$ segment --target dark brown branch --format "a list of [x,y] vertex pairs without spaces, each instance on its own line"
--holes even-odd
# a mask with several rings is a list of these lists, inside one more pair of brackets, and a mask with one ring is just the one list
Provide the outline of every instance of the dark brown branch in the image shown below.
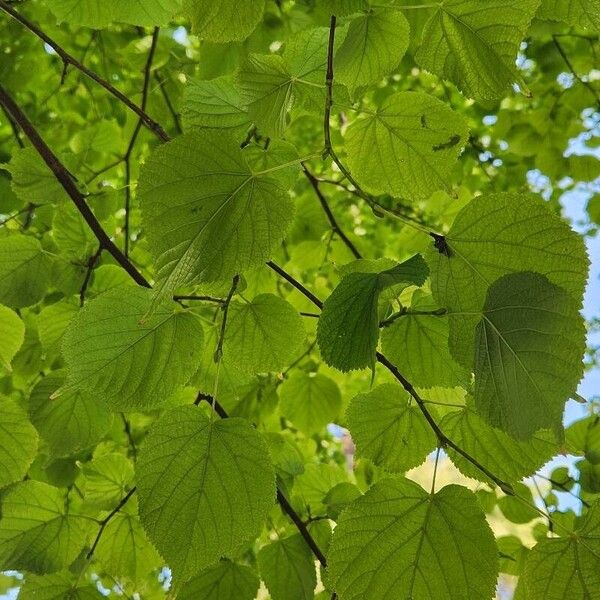
[[0,0],[0,9],[5,12],[28,29],[35,35],[51,47],[62,60],[65,65],[71,65],[79,70],[88,77],[96,82],[140,117],[144,125],[158,137],[161,141],[165,142],[169,140],[169,137],[162,127],[124,94],[114,87],[110,83],[88,68],[66,51],[37,26],[22,15],[4,0]]
[[279,275],[305,296],[316,306],[322,310],[323,302],[316,297],[313,293],[279,266],[272,261],[268,261],[266,264]]
[[20,108],[0,84],[0,105],[4,106],[13,117],[69,196],[96,237],[101,247],[109,252],[117,262],[130,276],[135,282],[144,287],[150,287],[150,284],[118,248],[103,229],[78,189],[68,171],[48,146]]
[[123,498],[114,509],[110,512],[108,516],[103,519],[100,523],[100,527],[95,539],[89,551],[86,556],[86,560],[90,561],[94,553],[103,533],[106,526],[110,521],[125,505],[133,495],[136,491],[136,487],[133,487]]
[[100,245],[98,249],[88,260],[86,274],[81,287],[79,295],[80,301],[81,308],[85,302],[85,296],[93,271],[98,260],[99,259],[103,249]]
[[159,85],[160,90],[166,105],[173,119],[175,127],[177,133],[182,134],[183,130],[181,124],[180,117],[176,110],[166,89],[166,80],[162,76],[162,75],[158,69],[155,72],[155,77]]
[[173,296],[173,300],[178,301],[203,301],[216,303],[221,304],[225,304],[225,299],[211,296],[201,295],[177,295]]
[[323,209],[332,229],[340,238],[356,259],[362,258],[362,256],[353,243],[340,227],[330,208],[327,200],[319,187],[319,182],[315,176],[303,165],[303,171],[311,185]]

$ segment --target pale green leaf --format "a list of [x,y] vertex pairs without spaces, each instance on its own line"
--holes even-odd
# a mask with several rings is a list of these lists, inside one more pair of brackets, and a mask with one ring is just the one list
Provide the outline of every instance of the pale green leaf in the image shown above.
[[316,576],[314,558],[304,539],[298,533],[288,537],[279,539],[261,548],[257,557],[261,576],[273,600],[312,600],[316,583]]
[[180,286],[201,282],[227,279],[239,272],[257,265],[268,259],[273,249],[282,239],[293,218],[293,203],[279,181],[266,173],[252,173],[237,143],[224,132],[197,131],[186,134],[157,149],[146,162],[140,175],[139,192],[142,215],[156,264],[159,294],[167,295]]
[[422,285],[427,277],[428,269],[421,255],[416,255],[390,269],[377,273],[368,273],[353,272],[344,277],[324,303],[317,330],[317,339],[322,356],[327,364],[345,371],[373,366],[379,334],[378,302],[381,291],[393,285],[400,283]]
[[408,47],[409,37],[409,25],[403,14],[395,8],[375,8],[357,17],[351,21],[347,34],[335,55],[335,75],[338,80],[353,90],[361,86],[377,83],[385,76],[389,74],[398,66]]
[[467,126],[463,117],[438,99],[420,92],[397,92],[384,100],[375,112],[365,112],[349,126],[345,140],[348,166],[361,185],[373,193],[385,193],[409,199],[427,199],[434,192],[441,189],[447,190],[451,188],[450,181],[451,171],[467,139]]
[[[416,60],[424,68],[454,83],[468,96],[487,102],[499,99],[514,82],[524,85],[515,63],[520,44],[539,5],[540,0],[494,0],[483,3],[479,0],[443,0],[424,28],[420,46],[416,54]],[[524,86],[523,91],[529,91]]]
[[320,432],[327,424],[333,422],[337,417],[342,405],[342,398],[338,385],[331,379],[323,374],[317,373],[296,372],[292,374],[285,380],[280,389],[280,405],[281,413],[292,422],[292,424],[303,432],[309,435]]
[[431,271],[431,285],[434,298],[440,307],[447,308],[450,313],[463,313],[456,316],[450,315],[450,349],[455,359],[467,368],[471,369],[474,331],[490,285],[502,275],[519,271],[531,271],[546,275],[551,282],[566,289],[579,303],[582,297],[587,277],[588,260],[583,240],[557,215],[552,212],[544,200],[531,194],[500,193],[480,196],[474,199],[460,211],[445,239],[447,254],[432,248],[427,258]]
[[479,600],[493,598],[498,570],[497,550],[493,534],[474,494],[462,486],[449,485],[431,496],[416,484],[406,479],[394,478],[380,481],[342,513],[334,533],[328,559],[331,582],[340,600],[364,599],[375,600]]
[[69,456],[94,445],[106,434],[112,423],[113,417],[95,395],[76,391],[65,393],[54,399],[49,398],[64,383],[65,377],[62,372],[54,371],[42,379],[34,388],[29,399],[29,411],[31,420],[41,437],[49,446],[51,454],[56,457]]
[[294,495],[299,498],[300,506],[307,506],[311,508],[311,513],[316,515],[325,510],[324,500],[330,490],[340,483],[347,482],[349,478],[345,468],[337,464],[327,463],[308,463],[303,473],[297,477],[294,487]]
[[580,528],[570,535],[545,539],[539,542],[528,555],[524,573],[519,586],[524,588],[523,600],[537,600],[542,597],[546,600],[564,600],[568,598],[591,600],[600,600],[600,531],[600,506],[597,502],[585,516]]
[[585,350],[585,330],[578,303],[561,288],[549,282],[545,276],[533,273],[516,273],[499,278],[489,289],[481,320],[477,326],[474,365],[475,381],[474,396],[478,412],[491,424],[520,439],[530,438],[537,429],[554,427],[561,421],[565,401],[574,395],[583,373],[582,357]]
[[35,457],[38,446],[38,436],[33,426],[28,419],[26,414],[14,401],[2,399],[0,403],[0,488],[23,479]]
[[166,412],[155,422],[139,454],[136,470],[141,520],[151,540],[173,570],[176,577],[184,581],[216,561],[222,556],[236,552],[252,537],[257,535],[275,499],[275,476],[266,444],[257,431],[246,420],[235,418],[210,420],[200,409],[193,406],[183,406]]
[[69,514],[69,506],[65,498],[65,491],[37,481],[26,481],[14,485],[4,495],[2,501],[2,517],[0,521],[0,565],[3,570],[10,569],[24,570],[40,574],[57,571],[71,564],[79,554],[85,543],[90,530],[90,521],[78,516]]
[[383,384],[366,393],[360,394],[350,402],[346,414],[349,429],[356,447],[357,457],[364,457],[391,472],[404,472],[423,463],[426,457],[437,446],[435,435],[417,407],[411,403],[408,394],[396,384]]
[[48,353],[59,353],[62,340],[65,331],[71,321],[79,310],[79,306],[73,301],[69,299],[57,302],[44,307],[38,315],[37,321],[39,338],[44,350]]
[[[441,429],[451,440],[499,478],[505,481],[514,482],[533,474],[559,452],[559,445],[553,433],[546,431],[536,432],[529,441],[515,440],[502,430],[490,426],[472,410],[466,409],[447,414],[440,424]],[[448,448],[447,451],[452,461],[464,475],[485,482],[489,481],[484,474],[452,449]]]
[[183,0],[183,11],[191,19],[193,32],[200,37],[213,42],[223,42],[240,41],[249,36],[261,20],[265,7],[265,0]]
[[81,469],[82,477],[82,490],[86,505],[102,510],[110,510],[115,507],[132,487],[134,475],[132,463],[122,454],[112,452],[94,457],[92,461],[84,464]]
[[0,239],[0,302],[12,308],[21,308],[35,304],[43,298],[49,285],[50,271],[50,260],[37,239],[29,236],[17,234]]
[[14,311],[4,306],[0,305],[0,365],[7,371],[11,371],[11,362],[17,352],[23,343],[25,334],[25,326],[23,322]]
[[121,286],[110,290],[86,304],[72,321],[63,339],[63,352],[69,373],[64,393],[78,390],[102,398],[112,410],[136,410],[164,404],[172,394],[183,386],[191,376],[201,353],[203,332],[199,321],[193,314],[179,310],[168,304],[161,304],[150,317],[145,318],[152,305],[152,291],[140,288]]
[[178,596],[178,600],[254,600],[258,591],[260,581],[257,575],[250,567],[238,564],[228,560],[221,560],[217,565],[207,568],[184,585]]
[[62,571],[44,576],[27,574],[26,580],[19,593],[19,600],[101,600],[103,596],[98,589],[84,580],[78,581],[77,577],[67,571]]
[[231,129],[238,132],[249,125],[250,121],[246,107],[242,101],[239,90],[231,77],[225,76],[211,80],[202,80],[194,78],[188,79],[185,91],[185,96],[182,108],[182,116],[186,130],[205,128]]
[[542,0],[537,15],[539,18],[546,19],[553,21],[561,21],[569,25],[588,28],[594,31],[600,31],[600,0]]
[[412,297],[410,308],[392,323],[383,329],[381,337],[383,351],[413,385],[424,388],[439,386],[451,387],[463,384],[468,381],[467,373],[451,356],[448,346],[449,329],[447,316],[442,314],[425,314],[440,309],[430,296],[417,289]]
[[230,304],[223,350],[226,361],[245,372],[254,373],[280,370],[296,357],[305,338],[303,322],[297,311],[286,301],[272,294],[260,294],[250,302],[234,302]]

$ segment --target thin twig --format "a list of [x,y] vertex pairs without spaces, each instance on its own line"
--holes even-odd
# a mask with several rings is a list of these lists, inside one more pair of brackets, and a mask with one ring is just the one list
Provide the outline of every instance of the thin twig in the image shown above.
[[4,106],[10,113],[31,142],[34,147],[67,193],[96,237],[101,247],[109,252],[113,257],[135,282],[144,287],[150,287],[149,283],[114,243],[103,229],[78,189],[68,171],[49,147],[20,108],[0,84],[0,105]]
[[224,304],[226,300],[222,298],[212,297],[214,296],[200,295],[175,295],[172,300],[179,301],[203,301],[221,304]]
[[65,50],[37,26],[22,15],[12,7],[9,3],[4,0],[0,0],[0,9],[5,12],[28,29],[35,35],[51,47],[62,60],[64,64],[71,65],[79,70],[88,77],[96,82],[140,117],[144,125],[158,137],[161,141],[165,142],[170,139],[159,123],[154,120],[142,109],[135,104],[125,95],[96,73],[92,71]]
[[159,87],[166,105],[172,117],[174,122],[175,128],[178,134],[182,134],[183,130],[181,124],[180,116],[175,109],[170,97],[166,89],[166,80],[162,76],[159,70],[156,68],[154,75],[159,85]]
[[87,265],[87,269],[86,274],[81,287],[79,295],[80,301],[81,308],[85,302],[85,296],[93,271],[98,260],[99,259],[103,249],[100,245],[98,249],[88,260]]
[[8,121],[15,139],[20,148],[24,148],[26,146],[20,136],[19,128],[17,124],[14,120],[11,115],[3,105],[2,109]]
[[229,308],[232,299],[239,282],[240,278],[239,274],[236,274],[233,278],[231,287],[225,301],[221,307],[223,314],[218,342],[214,355],[214,362],[216,363],[220,362],[222,356],[224,339]]
[[126,417],[124,413],[120,413],[123,423],[124,431],[127,437],[132,456],[135,462],[137,455],[137,447],[131,431],[131,425],[129,421]]

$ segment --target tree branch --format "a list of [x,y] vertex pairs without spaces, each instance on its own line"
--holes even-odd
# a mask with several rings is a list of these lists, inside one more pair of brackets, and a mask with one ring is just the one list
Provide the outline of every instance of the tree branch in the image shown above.
[[214,362],[219,362],[222,357],[222,351],[225,335],[226,323],[230,304],[240,279],[239,274],[236,274],[233,278],[231,287],[227,296],[224,302],[221,306],[221,310],[223,311],[223,315],[218,342],[214,355]]
[[131,101],[128,97],[87,67],[66,51],[37,26],[22,15],[12,7],[9,3],[4,0],[0,0],[0,10],[2,10],[24,26],[53,49],[62,60],[65,65],[71,65],[96,82],[140,117],[144,125],[158,137],[163,142],[169,141],[169,136],[163,129],[158,122],[154,120],[141,108]]
[[80,301],[80,307],[83,307],[85,300],[85,296],[93,271],[98,260],[102,252],[103,248],[101,245],[98,249],[88,260],[86,274],[81,287],[79,295]]
[[101,247],[110,253],[117,262],[130,276],[139,285],[149,288],[150,284],[119,249],[103,229],[75,184],[68,171],[48,146],[20,108],[0,84],[0,104],[6,108],[29,139],[34,147],[67,193],[96,237]]

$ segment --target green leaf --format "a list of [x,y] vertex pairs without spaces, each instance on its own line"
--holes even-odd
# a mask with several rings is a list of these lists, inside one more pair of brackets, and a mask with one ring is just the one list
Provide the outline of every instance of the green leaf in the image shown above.
[[459,212],[445,239],[448,254],[432,249],[427,257],[431,272],[431,286],[435,301],[451,313],[464,313],[456,316],[450,315],[450,349],[455,359],[466,368],[471,369],[474,331],[490,285],[503,275],[519,271],[531,271],[546,275],[553,284],[564,288],[580,303],[587,278],[588,260],[583,242],[560,217],[552,212],[545,201],[531,194],[501,193],[478,196]]
[[265,0],[183,0],[183,11],[191,19],[193,32],[200,37],[213,42],[223,42],[240,41],[249,36],[261,20],[265,7]]
[[519,46],[539,5],[539,0],[494,0],[483,7],[478,0],[444,0],[428,21],[423,31],[421,44],[415,56],[418,63],[424,68],[456,84],[466,95],[485,102],[492,101],[502,97],[508,87],[517,81],[524,92],[529,93],[515,64]]
[[292,374],[285,380],[280,389],[281,413],[291,421],[293,425],[308,435],[320,432],[327,424],[333,422],[339,414],[342,404],[342,397],[338,385],[330,378],[319,373],[296,372]]
[[[489,425],[471,410],[466,409],[446,415],[440,424],[441,429],[451,440],[468,453],[491,472],[504,481],[514,482],[533,474],[558,453],[559,445],[550,431],[540,431],[534,434],[530,440],[525,441],[515,440],[503,431]],[[484,474],[452,449],[446,449],[452,461],[464,475],[481,481],[490,482]]]
[[31,420],[41,437],[49,446],[51,454],[56,457],[68,456],[91,447],[103,438],[112,424],[113,417],[95,395],[78,392],[67,392],[52,400],[51,396],[65,381],[64,373],[54,371],[42,379],[34,388],[29,399],[29,412]]
[[584,419],[575,422],[566,429],[565,434],[568,451],[572,454],[585,454],[585,456],[591,463],[600,464],[600,416],[594,414]]
[[218,564],[203,571],[184,585],[177,597],[181,600],[236,600],[254,600],[258,591],[260,580],[254,571],[248,566],[240,565],[229,560],[221,560]]
[[600,596],[600,571],[598,567],[600,559],[600,506],[597,502],[585,516],[580,528],[570,535],[545,539],[539,542],[528,555],[524,573],[519,587],[524,587],[524,600],[536,600],[542,597],[546,600],[563,600],[567,598],[584,598],[588,600],[597,600]]
[[398,66],[408,47],[409,37],[409,25],[403,14],[394,7],[384,8],[373,9],[355,18],[351,22],[347,33],[335,56],[335,77],[352,90],[362,86],[376,83],[391,72]]
[[336,526],[328,558],[330,580],[340,600],[361,599],[367,597],[371,600],[398,598],[416,600],[453,600],[460,598],[475,600],[493,597],[498,569],[497,550],[493,534],[474,494],[462,486],[450,485],[430,496],[417,484],[401,478],[381,480],[343,512]]
[[38,240],[30,236],[16,234],[0,239],[0,302],[12,308],[21,308],[35,304],[43,298],[49,285],[50,263],[49,257],[42,248]]
[[86,304],[70,324],[63,341],[63,354],[69,370],[67,382],[61,393],[80,391],[100,396],[112,410],[132,410],[148,408],[163,404],[189,380],[201,353],[203,332],[199,321],[193,314],[176,310],[167,304],[160,305],[151,317],[145,318],[152,305],[152,291],[123,285],[110,290]]
[[238,418],[210,421],[200,409],[192,406],[184,406],[166,412],[155,422],[140,452],[136,468],[141,520],[150,538],[180,580],[188,579],[223,556],[236,552],[251,538],[257,535],[275,499],[275,476],[266,445],[258,432],[245,420]]
[[411,404],[408,394],[396,384],[383,384],[366,393],[357,395],[350,403],[346,413],[349,429],[356,447],[356,456],[367,458],[390,472],[404,472],[421,464],[429,453],[436,448],[437,442],[435,435],[417,407]]
[[440,309],[430,296],[420,290],[416,290],[413,295],[410,308],[390,325],[384,328],[381,335],[383,351],[413,385],[424,388],[439,386],[452,387],[465,384],[468,379],[467,372],[452,358],[448,346],[449,329],[447,316],[443,314],[426,314]]
[[261,548],[257,557],[261,576],[273,600],[311,600],[314,596],[314,589],[317,583],[314,560],[311,552],[303,538],[298,533],[289,537],[279,539]]
[[322,356],[326,363],[342,371],[346,371],[373,366],[379,333],[378,303],[380,292],[393,285],[400,283],[423,285],[429,271],[421,255],[416,255],[397,266],[379,273],[366,273],[354,272],[345,276],[324,303],[317,330],[317,339]]
[[337,520],[340,514],[345,508],[362,495],[361,492],[357,486],[348,482],[342,482],[333,487],[327,494],[323,500],[327,507],[327,515],[332,519]]
[[141,26],[154,26],[167,24],[173,16],[178,7],[179,0],[105,0],[101,2],[97,0],[52,0],[48,5],[55,15],[59,23],[66,22],[75,26],[84,26],[96,29],[103,28],[114,22],[118,22]]
[[84,581],[79,582],[77,577],[67,571],[63,571],[52,574],[41,576],[27,574],[25,582],[20,591],[19,596],[19,600],[99,600],[103,597],[97,588]]
[[182,116],[186,130],[205,128],[231,129],[237,132],[242,130],[250,124],[250,119],[247,112],[247,108],[242,101],[240,92],[231,77],[226,76],[210,80],[203,80],[192,78],[188,80],[185,90],[185,97],[182,108]]
[[0,305],[0,364],[5,370],[10,372],[12,369],[10,364],[15,355],[23,343],[25,334],[25,326],[23,322],[15,312],[4,306]]
[[14,401],[2,399],[0,403],[0,488],[23,479],[36,455],[38,444],[38,436],[33,426],[29,421],[24,411]]
[[223,350],[225,360],[245,372],[253,373],[279,371],[297,355],[305,338],[304,327],[300,315],[288,302],[272,294],[260,294],[250,302],[234,302],[230,304]]
[[574,395],[583,373],[582,357],[585,350],[585,329],[578,305],[563,289],[549,282],[545,276],[533,273],[515,273],[501,278],[490,286],[480,322],[477,327],[474,368],[475,378],[474,398],[479,413],[491,424],[519,439],[530,438],[539,428],[551,428],[561,421],[565,401]]
[[44,350],[48,353],[60,353],[62,338],[69,324],[79,310],[79,306],[73,300],[65,300],[43,307],[38,316],[37,321],[39,338]]
[[554,21],[561,21],[569,25],[582,27],[590,29],[594,31],[600,31],[600,0],[542,0],[541,4],[537,13],[537,17]]
[[40,574],[57,571],[71,564],[84,546],[90,527],[90,522],[79,516],[69,514],[69,505],[66,501],[65,491],[37,481],[26,481],[14,485],[4,495],[2,501],[2,519],[0,519],[0,565],[3,570],[12,569],[29,571]]
[[348,166],[361,185],[373,193],[385,193],[414,200],[428,199],[434,191],[451,189],[450,179],[451,171],[466,142],[468,130],[464,118],[441,101],[420,92],[397,92],[384,100],[375,112],[365,112],[349,126],[345,142]]
[[131,488],[134,476],[132,463],[122,454],[112,452],[94,457],[92,461],[84,464],[81,470],[83,478],[83,492],[86,505],[102,510],[110,510],[116,506]]
[[293,217],[293,204],[278,180],[265,173],[252,173],[237,143],[224,132],[197,131],[186,134],[158,148],[146,162],[140,175],[139,192],[142,215],[152,251],[157,261],[157,293],[164,296],[181,286],[201,282],[227,279],[239,272],[258,265],[269,258],[273,249],[282,239]]

